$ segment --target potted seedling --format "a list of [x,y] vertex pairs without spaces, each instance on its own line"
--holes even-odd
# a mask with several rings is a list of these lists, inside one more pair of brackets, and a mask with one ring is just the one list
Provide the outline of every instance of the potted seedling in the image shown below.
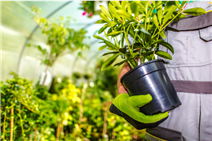
[[[119,56],[123,60],[113,65],[118,66],[128,61],[131,70],[124,75],[121,79],[122,84],[125,86],[129,94],[130,95],[151,94],[153,100],[146,105],[140,108],[140,111],[145,114],[150,115],[162,112],[165,112],[177,107],[181,104],[173,86],[166,72],[164,65],[164,59],[172,60],[172,58],[170,53],[159,50],[159,45],[165,46],[174,55],[174,49],[171,44],[164,41],[163,38],[166,38],[164,31],[167,26],[172,22],[177,21],[181,18],[183,18],[187,15],[198,15],[207,13],[201,8],[195,8],[184,10],[186,2],[179,3],[179,1],[130,1],[132,2],[124,1],[121,2],[117,1],[110,1],[107,10],[104,6],[100,6],[101,10],[100,16],[101,20],[97,20],[96,24],[104,24],[98,32],[100,34],[104,32],[105,38],[95,35],[93,36],[105,44],[99,48],[99,50],[108,49],[108,52],[102,55],[111,55],[104,63],[101,69],[103,70],[112,65],[116,61]],[[156,55],[163,59],[156,59],[155,55]]]

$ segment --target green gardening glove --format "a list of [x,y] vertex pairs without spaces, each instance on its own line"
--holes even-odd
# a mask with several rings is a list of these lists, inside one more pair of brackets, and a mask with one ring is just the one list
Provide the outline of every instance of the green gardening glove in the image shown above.
[[157,126],[167,118],[168,118],[168,112],[156,114],[154,115],[146,115],[140,112],[139,109],[141,107],[149,103],[152,99],[151,95],[150,94],[144,95],[129,96],[127,93],[123,93],[123,94],[118,95],[114,100],[111,106],[110,107],[110,112],[114,113],[122,117],[137,129],[151,128]]

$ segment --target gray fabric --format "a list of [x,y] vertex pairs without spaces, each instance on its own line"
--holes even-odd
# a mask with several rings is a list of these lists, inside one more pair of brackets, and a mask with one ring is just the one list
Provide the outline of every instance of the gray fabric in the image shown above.
[[201,107],[200,100],[201,95],[197,94],[185,93],[178,92],[178,94],[179,98],[182,103],[182,105],[175,109],[169,112],[169,118],[158,126],[178,131],[182,133],[182,135],[186,140],[187,141],[199,141],[199,125],[201,113],[200,112],[201,109],[199,108]]
[[176,91],[179,92],[195,93],[210,94],[212,94],[212,82],[206,82],[190,81],[174,80],[172,80],[172,83]]
[[170,30],[171,29],[180,31],[184,31],[193,30],[204,28],[212,25],[212,12],[209,12],[209,13],[195,17],[191,17],[191,16],[180,20],[176,23],[177,22],[173,22],[166,28]]
[[[181,32],[167,30],[166,34],[167,36],[166,41],[173,45],[175,52],[172,56],[173,60],[169,61],[169,64],[166,65],[168,74],[170,78],[173,82],[178,82],[182,82],[181,87],[179,86],[180,84],[178,83],[178,90],[182,88],[184,92],[177,92],[177,93],[182,104],[181,106],[169,112],[169,118],[159,126],[181,132],[186,141],[212,141],[212,95],[211,90],[207,91],[208,88],[208,87],[212,87],[211,82],[212,84],[212,26],[208,26],[207,27],[208,23],[202,23],[207,26],[200,29],[189,31],[190,30],[179,31]],[[196,86],[198,87],[193,89],[197,90],[200,87],[199,93],[195,92],[191,93],[192,89],[191,86],[187,85],[183,86],[183,82],[195,82],[195,85],[200,84],[201,86]],[[168,51],[166,48],[160,47],[163,51]],[[208,85],[208,86],[201,85],[204,83]],[[192,3],[188,6],[192,7]],[[195,22],[201,22],[200,20]],[[205,90],[207,93],[206,95]]]

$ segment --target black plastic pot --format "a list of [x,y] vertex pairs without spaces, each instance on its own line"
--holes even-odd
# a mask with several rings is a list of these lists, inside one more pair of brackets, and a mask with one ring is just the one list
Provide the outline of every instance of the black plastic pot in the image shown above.
[[153,98],[151,102],[144,106],[140,108],[141,112],[147,115],[153,115],[151,114],[161,113],[172,110],[173,109],[181,105],[181,103],[171,82],[167,74],[166,69],[164,65],[164,61],[160,59],[156,60],[153,60],[140,65],[132,69],[124,75],[123,75],[121,79],[121,83],[127,88],[129,95],[141,95],[150,94]]

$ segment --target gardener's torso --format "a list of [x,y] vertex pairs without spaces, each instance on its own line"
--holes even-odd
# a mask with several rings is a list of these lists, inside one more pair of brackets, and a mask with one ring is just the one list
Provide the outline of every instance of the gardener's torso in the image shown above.
[[[171,25],[170,27],[179,31],[168,30],[166,34],[167,34],[167,41],[172,44],[175,50],[175,54],[173,55],[173,59],[167,66],[167,71],[170,78],[175,88],[182,103],[182,105],[174,110],[169,112],[169,118],[165,122],[161,123],[159,127],[152,129],[147,129],[147,135],[151,141],[156,140],[169,140],[176,141],[180,140],[193,141],[212,141],[212,12],[196,17],[188,18],[181,20],[176,24]],[[200,7],[206,8],[207,5],[204,2]],[[199,4],[193,3],[194,7],[198,7]],[[192,7],[192,2],[189,6]],[[160,137],[161,139],[157,138]]]

